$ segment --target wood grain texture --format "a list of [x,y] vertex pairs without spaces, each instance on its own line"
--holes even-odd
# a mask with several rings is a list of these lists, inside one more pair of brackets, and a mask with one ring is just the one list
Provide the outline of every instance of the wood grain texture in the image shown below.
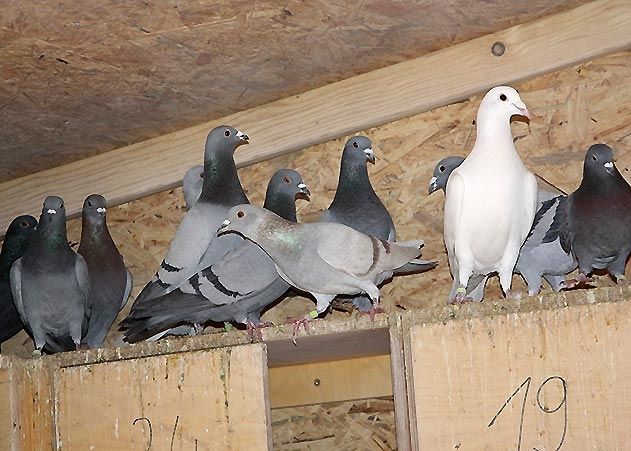
[[260,0],[228,0],[189,2],[158,0],[147,2],[119,2],[115,0],[61,0],[44,5],[32,0],[4,0],[0,28],[0,70],[3,82],[0,92],[0,180],[6,180],[161,135],[341,80],[579,5],[587,0],[494,0],[491,5],[483,0],[430,0],[403,2],[399,0],[321,0],[316,2]]
[[295,407],[297,406],[392,396],[393,393],[389,354],[369,357],[363,357],[270,368],[269,372],[270,390],[270,402],[272,408]]
[[0,368],[0,449],[10,450],[12,448],[13,436],[13,414],[12,391],[10,374],[10,370],[5,368]]
[[411,388],[414,394],[418,437],[417,449],[596,449],[619,450],[626,449],[631,438],[631,432],[627,426],[626,414],[631,408],[631,362],[628,358],[627,345],[631,337],[631,302],[625,301],[544,311],[449,322],[445,324],[411,326],[409,330],[414,384]]
[[89,449],[144,450],[149,446],[157,450],[212,449],[219,450],[271,450],[271,434],[268,428],[267,414],[269,410],[263,381],[266,370],[265,351],[261,344],[250,345],[141,359],[62,368],[55,371],[56,422],[56,444],[58,449],[81,450]]
[[[361,75],[259,107],[93,157],[0,184],[4,201],[0,207],[0,230],[4,230],[15,216],[24,213],[37,214],[46,195],[55,193],[65,198],[67,211],[71,216],[79,211],[85,197],[94,191],[104,195],[111,204],[117,204],[175,186],[186,169],[199,161],[205,137],[211,128],[222,123],[233,124],[250,135],[252,144],[237,151],[236,159],[240,165],[250,164],[354,132],[464,99],[498,84],[513,83],[603,55],[631,47],[631,36],[628,32],[631,16],[627,0],[598,0],[572,10],[476,39],[418,58]],[[503,41],[507,52],[498,58],[489,51],[494,41]]]
[[402,327],[402,320],[400,315],[396,315],[393,319],[392,315],[389,331],[390,339],[390,351],[391,373],[393,396],[395,407],[395,419],[397,443],[397,449],[400,451],[409,451],[411,447],[410,424],[408,406],[408,395],[405,363],[404,346],[404,336]]

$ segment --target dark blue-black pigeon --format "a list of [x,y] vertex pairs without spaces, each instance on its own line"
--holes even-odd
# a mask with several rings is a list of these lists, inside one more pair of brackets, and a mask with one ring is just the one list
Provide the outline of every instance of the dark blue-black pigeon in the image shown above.
[[65,351],[79,349],[89,314],[89,278],[87,266],[83,258],[72,250],[68,243],[66,231],[66,212],[63,199],[56,196],[48,196],[45,201],[36,231],[24,255],[13,264],[10,274],[11,289],[16,307],[27,329],[32,335],[35,345],[34,355],[40,355],[45,346],[51,352]]
[[595,144],[589,148],[584,160],[583,178],[579,187],[562,202],[557,211],[548,240],[554,239],[556,232],[560,237],[560,243],[565,251],[572,254],[578,262],[579,274],[578,278],[566,281],[565,286],[570,288],[580,283],[591,282],[590,275],[594,269],[605,269],[619,283],[625,281],[625,268],[631,249],[631,188],[614,164],[612,148],[604,144]]
[[9,282],[11,267],[16,260],[23,256],[34,233],[37,225],[37,221],[34,217],[27,215],[15,217],[7,229],[0,253],[0,344],[12,337],[22,330],[24,327],[14,303]]
[[85,199],[82,211],[82,226],[81,237],[78,253],[85,259],[90,277],[90,315],[86,334],[82,341],[91,348],[97,348],[101,346],[117,315],[128,299],[132,286],[132,278],[109,232],[106,221],[106,201],[104,197],[93,193]]

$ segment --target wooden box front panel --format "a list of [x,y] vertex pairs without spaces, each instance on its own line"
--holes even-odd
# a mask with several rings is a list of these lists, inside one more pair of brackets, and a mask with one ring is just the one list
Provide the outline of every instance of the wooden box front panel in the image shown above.
[[451,321],[444,324],[418,325],[410,327],[407,354],[411,396],[411,421],[417,449],[426,450],[538,450],[626,450],[631,442],[631,430],[628,419],[631,407],[631,301],[570,307],[559,309],[476,319]]
[[54,375],[56,398],[56,439],[59,449],[78,450],[241,450],[271,450],[268,417],[266,354],[262,344],[242,346],[62,368],[58,369]]

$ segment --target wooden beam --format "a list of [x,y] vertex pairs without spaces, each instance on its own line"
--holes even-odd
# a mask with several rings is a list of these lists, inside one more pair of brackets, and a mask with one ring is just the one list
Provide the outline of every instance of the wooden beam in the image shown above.
[[272,408],[292,407],[306,405],[390,396],[393,394],[389,355],[374,356],[269,368],[270,400]]
[[390,339],[390,350],[391,372],[393,395],[395,407],[395,417],[397,444],[398,451],[411,451],[410,424],[407,399],[408,398],[404,351],[404,335],[402,325],[402,315],[396,315],[396,317],[391,317],[391,324],[389,329]]
[[[472,40],[422,57],[345,80],[269,104],[143,142],[0,184],[0,230],[4,231],[13,217],[22,213],[39,214],[44,196],[51,194],[61,195],[66,201],[68,214],[73,215],[79,212],[85,195],[95,192],[103,194],[112,206],[179,185],[185,169],[201,161],[205,136],[211,128],[221,123],[230,123],[250,134],[251,144],[237,150],[236,159],[241,166],[250,164],[470,97],[495,85],[513,83],[613,52],[631,48],[631,11],[628,0],[598,0],[569,11]],[[495,41],[504,43],[505,54],[495,57],[490,50]]]

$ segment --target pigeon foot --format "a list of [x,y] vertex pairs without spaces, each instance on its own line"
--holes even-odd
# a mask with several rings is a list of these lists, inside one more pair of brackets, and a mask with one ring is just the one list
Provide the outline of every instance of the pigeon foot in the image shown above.
[[467,296],[466,291],[466,289],[462,286],[460,286],[456,291],[456,295],[453,300],[450,301],[449,304],[463,304],[469,302],[473,302],[473,298]]
[[308,329],[308,326],[310,322],[318,316],[318,311],[314,310],[302,317],[295,319],[291,319],[291,318],[286,321],[286,324],[293,324],[293,328],[292,339],[294,345],[297,345],[296,338],[299,332],[301,326],[303,326],[305,333]]
[[385,313],[385,309],[384,311],[379,305],[374,305],[372,308],[364,312],[361,312],[361,314],[366,314],[370,316],[371,322],[371,326],[374,330],[374,320],[376,315],[380,313]]
[[256,338],[261,341],[263,340],[262,331],[263,328],[270,327],[274,325],[273,323],[267,322],[256,324],[248,320],[246,323],[246,329],[249,335],[252,342],[254,342]]
[[593,279],[585,274],[586,273],[580,273],[578,277],[573,279],[571,279],[564,281],[562,285],[562,289],[571,289],[577,286],[584,284],[589,284],[593,283]]

